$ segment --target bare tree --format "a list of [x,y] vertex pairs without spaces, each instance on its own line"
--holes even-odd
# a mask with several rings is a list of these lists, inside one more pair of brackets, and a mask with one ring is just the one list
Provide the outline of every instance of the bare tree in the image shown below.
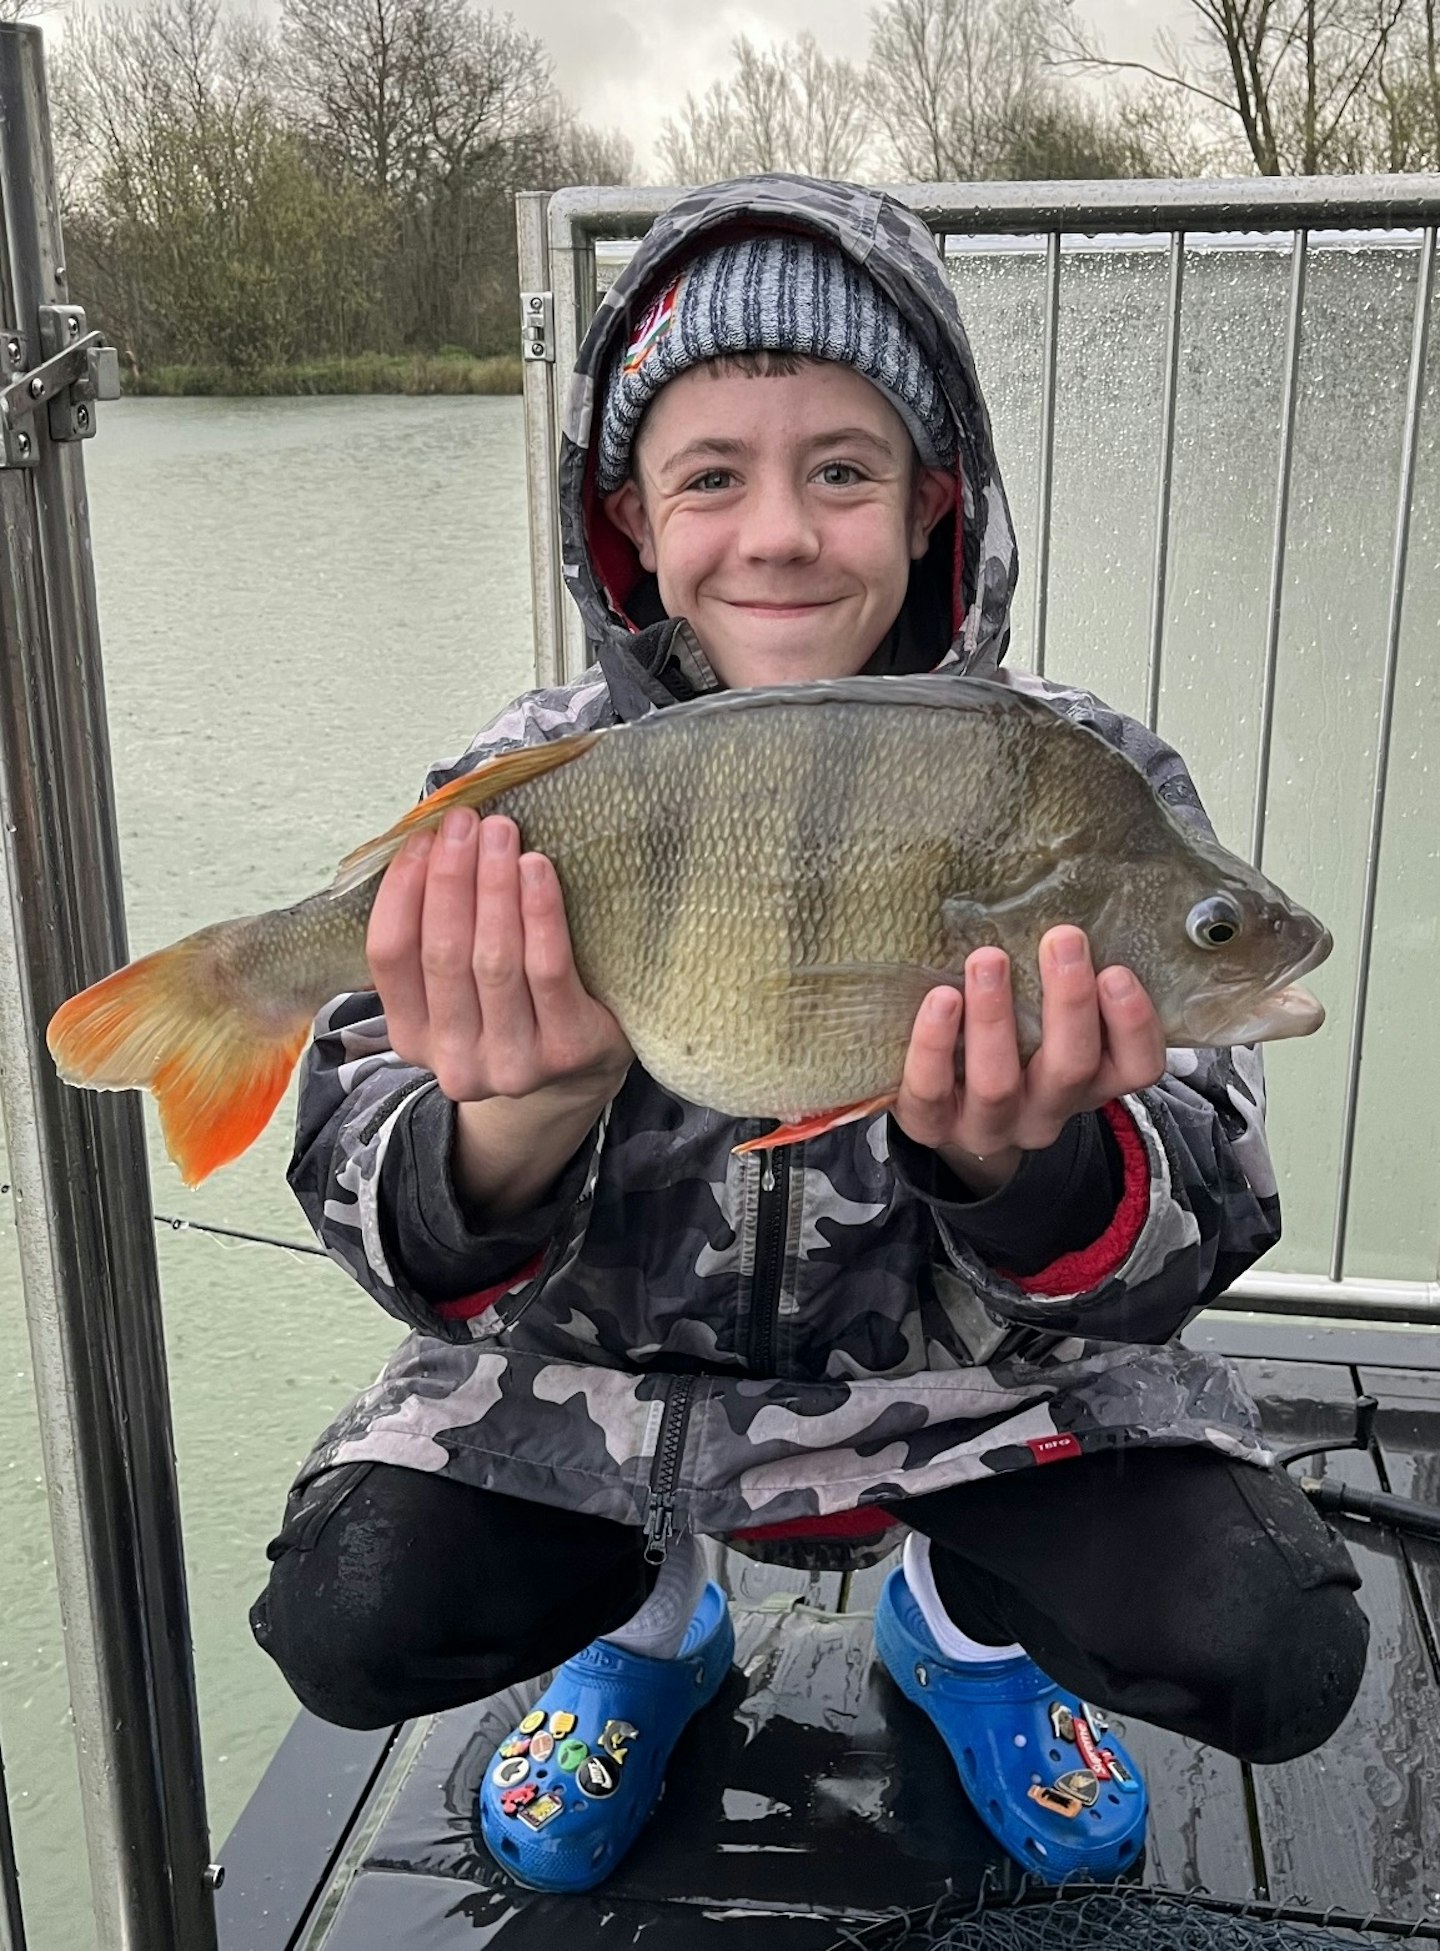
[[279,116],[270,93],[269,40],[261,29],[226,18],[217,0],[150,0],[135,12],[117,4],[75,15],[51,72],[58,147],[72,159],[62,194],[72,283],[120,342],[132,369],[156,363],[221,363],[237,369],[302,358],[362,339],[373,296],[366,270],[381,242],[375,212],[363,198],[324,183],[308,167],[299,142]]
[[826,56],[813,34],[806,33],[787,43],[760,49],[742,34],[731,46],[737,67],[729,79],[714,82],[701,98],[687,93],[678,116],[664,120],[658,147],[665,167],[676,182],[709,181],[758,171],[790,170],[830,177],[851,175],[859,167],[866,143],[866,114],[861,77],[851,62]]
[[972,180],[998,173],[1016,132],[1047,103],[1050,85],[1045,69],[1046,49],[1057,31],[1064,0],[889,0],[874,12],[866,86],[872,108],[902,174],[921,180]]
[[[1414,83],[1435,102],[1440,100],[1414,54],[1401,54],[1404,17],[1415,11],[1415,0],[1188,0],[1197,38],[1193,49],[1184,48],[1174,36],[1158,36],[1156,62],[1113,60],[1070,23],[1061,31],[1059,65],[1137,72],[1190,99],[1200,116],[1223,130],[1227,125],[1243,137],[1243,153],[1260,173],[1270,175],[1385,166],[1385,97],[1415,99]],[[1433,55],[1434,0],[1420,0],[1430,17],[1430,49]]]

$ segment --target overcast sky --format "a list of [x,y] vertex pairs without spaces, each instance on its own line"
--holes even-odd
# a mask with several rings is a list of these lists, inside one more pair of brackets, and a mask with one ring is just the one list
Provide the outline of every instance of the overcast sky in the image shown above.
[[[742,32],[761,44],[786,39],[809,28],[827,53],[861,60],[866,50],[872,0],[660,0],[513,0],[490,0],[497,12],[512,12],[518,25],[542,38],[554,56],[557,83],[584,120],[621,129],[632,141],[641,175],[655,160],[651,142],[661,120],[690,92],[702,93],[711,81],[732,71],[731,43]],[[1153,56],[1155,31],[1166,26],[1184,31],[1190,10],[1186,0],[1074,0],[1076,17],[1094,30],[1109,52],[1132,59]],[[278,0],[258,0],[258,11],[272,16],[279,11]],[[45,20],[48,30],[63,32],[63,17]],[[230,0],[237,10],[250,10],[251,0]]]
[[[785,39],[809,28],[828,54],[864,59],[872,0],[709,0],[702,6],[691,0],[522,0],[513,9],[517,22],[543,38],[555,56],[557,82],[585,120],[622,129],[633,141],[639,162],[646,161],[650,135],[688,92],[698,93],[732,68],[730,45],[743,32],[759,43]],[[1075,17],[1095,30],[1110,53],[1129,58],[1153,58],[1156,28],[1186,29],[1188,0],[1076,0]]]

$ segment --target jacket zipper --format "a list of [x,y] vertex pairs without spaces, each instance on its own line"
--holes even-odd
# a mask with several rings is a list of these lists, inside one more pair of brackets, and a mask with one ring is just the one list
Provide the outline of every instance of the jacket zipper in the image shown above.
[[762,1169],[756,1222],[757,1234],[749,1323],[747,1363],[751,1374],[769,1374],[773,1366],[787,1227],[790,1172],[790,1149],[784,1145],[762,1153]]
[[645,1539],[644,1557],[649,1563],[658,1564],[663,1561],[676,1532],[674,1512],[676,1482],[683,1457],[686,1432],[698,1376],[682,1375],[674,1381],[665,1404],[650,1476],[643,1531]]

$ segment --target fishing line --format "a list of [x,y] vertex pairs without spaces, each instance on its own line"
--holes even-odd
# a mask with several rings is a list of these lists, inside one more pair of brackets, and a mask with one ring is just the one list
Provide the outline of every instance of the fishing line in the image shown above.
[[[156,1224],[166,1226],[176,1233],[193,1231],[272,1247],[294,1253],[329,1258],[323,1248],[315,1244],[288,1240],[274,1236],[264,1235],[220,1224],[153,1212],[152,1218]],[[13,1187],[7,1182],[0,1185],[0,1196],[8,1195]]]

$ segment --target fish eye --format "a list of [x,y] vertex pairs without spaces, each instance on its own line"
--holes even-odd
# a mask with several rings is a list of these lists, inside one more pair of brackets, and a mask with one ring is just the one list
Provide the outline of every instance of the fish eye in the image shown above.
[[1243,918],[1237,904],[1227,896],[1215,895],[1199,902],[1191,909],[1186,921],[1186,932],[1191,942],[1200,949],[1217,949],[1230,943],[1241,931]]

